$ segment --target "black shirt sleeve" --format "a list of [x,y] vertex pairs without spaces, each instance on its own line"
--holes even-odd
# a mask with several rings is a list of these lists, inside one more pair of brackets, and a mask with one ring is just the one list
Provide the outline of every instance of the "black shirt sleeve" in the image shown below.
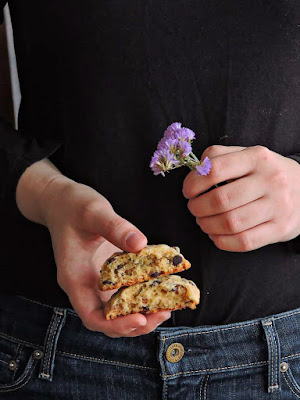
[[[62,141],[58,137],[52,138],[47,137],[37,139],[37,138],[22,134],[22,132],[16,130],[0,116],[0,200],[6,200],[15,202],[15,191],[18,181],[25,169],[35,162],[50,156],[62,145]],[[0,0],[0,23],[3,23],[3,8],[7,1],[5,0]]]
[[35,162],[50,156],[63,144],[58,138],[48,138],[38,139],[34,137],[23,136],[21,132],[15,130],[11,125],[0,118],[0,199],[12,199],[15,195],[15,191],[18,181],[25,169]]

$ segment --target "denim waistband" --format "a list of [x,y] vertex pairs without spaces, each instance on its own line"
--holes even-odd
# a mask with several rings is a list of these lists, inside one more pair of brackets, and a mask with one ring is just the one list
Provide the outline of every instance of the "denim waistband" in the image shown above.
[[73,310],[55,308],[19,297],[0,295],[0,335],[14,341],[51,353],[45,346],[55,345],[55,352],[63,356],[102,363],[157,371],[163,380],[175,379],[180,376],[214,373],[224,373],[238,369],[243,369],[268,366],[268,386],[270,393],[279,387],[279,373],[281,363],[299,357],[300,309],[253,320],[225,325],[190,327],[159,328],[147,335],[131,338],[124,338],[112,339],[101,333],[89,331],[83,326],[78,316]]

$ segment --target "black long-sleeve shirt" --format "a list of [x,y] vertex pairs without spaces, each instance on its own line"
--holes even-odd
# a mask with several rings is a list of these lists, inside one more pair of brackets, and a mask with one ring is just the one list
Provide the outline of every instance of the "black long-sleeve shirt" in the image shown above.
[[193,266],[182,275],[194,280],[201,290],[201,302],[195,311],[187,310],[176,312],[175,323],[179,325],[218,324],[249,319],[300,307],[300,256],[294,245],[297,241],[273,244],[247,253],[233,253],[219,250],[201,230],[188,210],[181,191],[183,180],[187,173],[184,168],[174,171],[165,178],[154,176],[149,167],[150,158],[166,127],[172,122],[179,121],[196,132],[193,150],[199,157],[207,146],[214,144],[249,146],[259,144],[283,155],[300,159],[300,0],[234,0],[201,2],[197,0],[100,0],[72,1],[9,0],[12,20],[22,99],[19,115],[19,132],[0,121],[0,161],[1,225],[0,292],[12,292],[53,305],[70,306],[68,299],[56,282],[56,270],[49,232],[43,226],[27,221],[16,208],[15,191],[18,179],[27,167],[46,156],[68,177],[93,187],[110,201],[118,213],[141,229],[152,244],[165,243],[178,246]]

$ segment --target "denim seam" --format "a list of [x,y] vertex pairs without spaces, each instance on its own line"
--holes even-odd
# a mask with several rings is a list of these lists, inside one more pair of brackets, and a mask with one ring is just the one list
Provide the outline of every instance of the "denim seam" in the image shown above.
[[24,344],[34,348],[42,350],[43,348],[43,346],[41,345],[37,345],[30,342],[25,341],[21,339],[15,338],[6,334],[2,332],[0,332],[0,337],[2,337],[8,339],[9,339],[18,343]]
[[273,372],[273,363],[274,365],[273,361],[274,351],[273,349],[272,336],[270,331],[267,327],[267,330],[270,342],[271,350],[271,383],[270,381],[271,385],[268,387],[270,387],[272,391],[273,390],[272,388],[274,387],[273,382],[274,375]]
[[215,372],[225,370],[230,370],[236,368],[245,367],[249,366],[254,367],[260,365],[266,365],[269,363],[266,361],[257,361],[259,362],[243,364],[227,367],[212,368],[199,370],[193,370],[184,372],[180,372],[175,374],[169,375],[164,375],[163,377],[165,378],[172,377],[180,375],[185,375],[194,373],[198,372],[202,373],[203,372]]
[[1,360],[0,359],[0,363],[2,363],[6,365],[10,364],[9,363],[5,361]]
[[202,400],[202,390],[205,378],[205,376],[204,376],[201,381],[200,386],[200,400]]
[[[225,328],[216,329],[208,331],[202,332],[188,333],[184,334],[174,335],[167,336],[167,339],[171,339],[177,337],[190,336],[206,334],[211,333],[220,332],[226,330],[231,330],[239,328],[242,328],[250,326],[251,326],[259,324],[256,322],[254,323],[248,324]],[[160,338],[160,340],[164,340],[162,339]]]
[[[37,364],[37,360],[34,360],[33,358],[31,359],[30,359],[23,373],[24,375],[26,371],[27,368],[28,370],[28,374],[25,379],[25,380],[21,386],[18,385],[18,382],[22,381],[22,375],[16,380],[18,381],[13,382],[10,384],[5,386],[5,388],[0,388],[0,393],[3,392],[12,391],[20,388],[24,386],[30,379],[35,368]],[[15,387],[15,388],[12,387],[16,386]]]
[[41,372],[40,375],[45,378],[49,378],[50,376],[49,372],[48,374],[47,371],[47,364],[49,369],[50,362],[50,358],[48,354],[48,350],[50,346],[50,342],[52,337],[52,332],[55,326],[56,321],[55,319],[55,315],[53,312],[51,323],[50,321],[51,326],[50,331],[48,335],[45,348],[45,352],[44,357],[41,368]]
[[165,345],[166,339],[164,335],[163,339],[162,352],[162,361],[163,373],[165,377],[166,375],[166,369],[164,357],[163,358]]
[[273,389],[278,388],[278,373],[277,369],[278,361],[278,350],[276,336],[274,330],[274,328],[273,323],[270,327],[270,328],[272,332],[273,337],[275,345],[275,386],[271,388]]
[[[51,331],[53,331],[53,333],[51,332],[50,331],[49,337],[49,341],[48,343],[50,347],[50,353],[48,357],[46,369],[47,375],[50,376],[50,364],[53,348],[53,343],[55,339],[55,335],[58,327],[61,321],[63,315],[59,314],[59,318],[56,320],[56,324],[54,324]],[[52,333],[53,336],[51,336],[51,333]]]
[[[25,297],[21,296],[16,296],[19,297],[25,300],[39,305],[53,309],[54,309],[54,307],[47,304],[42,303],[32,299],[29,299]],[[66,307],[67,312],[71,314],[75,314],[73,315],[78,316],[76,312],[74,310],[67,308]]]
[[207,393],[207,389],[208,385],[209,375],[207,375],[207,376],[204,388],[204,400],[208,399],[207,398],[207,395],[206,397]]
[[[188,333],[176,335],[173,335],[167,336],[167,339],[172,338],[186,336],[200,335],[210,333],[218,332],[227,330],[231,330],[241,328],[255,325],[259,325],[260,321],[257,321],[252,323],[246,324],[241,324],[236,326],[225,328],[214,329],[209,331],[202,332]],[[300,310],[298,310],[282,316],[274,317],[274,321],[275,320],[288,317],[294,315],[299,314],[300,312]],[[160,338],[158,338],[161,340],[164,340]]]
[[15,376],[19,368],[19,357],[21,352],[23,348],[24,347],[20,344],[19,343],[17,348],[16,355],[16,359],[15,359],[17,363],[17,368],[14,369],[13,378],[14,381],[15,377]]
[[[296,397],[300,398],[300,395],[296,393],[290,385],[286,377],[286,374],[288,373],[285,372],[282,374],[287,384],[290,389],[295,395]],[[294,388],[294,385],[293,386]]]
[[297,353],[287,356],[282,357],[282,359],[287,359],[295,357],[300,357],[300,353]]
[[56,353],[62,356],[68,356],[68,357],[80,359],[88,361],[96,361],[96,362],[109,364],[125,366],[130,367],[135,367],[141,369],[151,370],[155,371],[158,369],[150,367],[124,363],[121,362],[108,360],[96,358],[94,357],[86,356],[75,354],[59,351],[56,352]]

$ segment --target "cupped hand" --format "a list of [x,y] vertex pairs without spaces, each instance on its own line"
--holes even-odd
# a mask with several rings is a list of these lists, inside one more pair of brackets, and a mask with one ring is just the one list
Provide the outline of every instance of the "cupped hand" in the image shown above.
[[[300,234],[300,166],[296,161],[278,154],[262,146],[255,146],[246,148],[233,146],[216,146],[208,147],[203,154],[202,159],[207,156],[211,159],[212,165],[211,172],[206,176],[199,176],[193,171],[188,174],[183,185],[183,194],[189,200],[188,205],[189,210],[196,218],[196,222],[215,244],[219,248],[226,251],[241,252],[253,250],[273,243],[291,240]],[[215,185],[225,181],[228,183],[204,193]]]
[[161,312],[146,315],[140,314],[134,314],[107,321],[104,314],[104,303],[110,298],[114,291],[102,292],[98,289],[97,283],[100,269],[105,260],[115,252],[122,250],[135,252],[141,250],[147,243],[146,237],[133,225],[115,213],[110,203],[100,194],[88,186],[71,181],[65,181],[64,177],[58,177],[44,190],[43,197],[45,208],[45,223],[50,232],[57,269],[57,275],[58,283],[68,296],[73,307],[81,319],[85,327],[93,331],[99,331],[113,338],[124,336],[132,337],[149,333],[160,324],[170,317],[170,312]]

